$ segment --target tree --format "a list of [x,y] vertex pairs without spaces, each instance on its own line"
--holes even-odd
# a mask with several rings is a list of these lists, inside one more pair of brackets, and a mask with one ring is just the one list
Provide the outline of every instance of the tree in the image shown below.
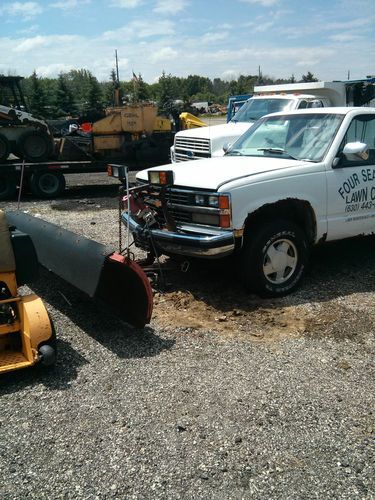
[[168,116],[173,110],[173,105],[176,95],[174,85],[173,78],[171,74],[166,75],[164,70],[158,82],[159,83],[158,90],[158,105],[159,113],[163,114]]
[[45,107],[46,101],[45,94],[42,87],[40,80],[37,75],[35,69],[30,78],[30,91],[29,98],[30,110],[33,115],[40,118],[44,118],[45,114]]
[[77,111],[72,92],[68,84],[66,76],[61,72],[57,81],[57,85],[55,97],[55,102],[56,114],[59,116],[72,115],[76,114]]
[[302,75],[301,83],[302,82],[315,82],[319,80],[309,71],[308,71],[306,75]]
[[120,86],[120,82],[117,81],[117,77],[115,69],[113,67],[110,74],[110,78],[109,82],[105,82],[102,84],[103,88],[104,102],[106,106],[114,106],[116,101],[115,97],[117,92],[119,92]]
[[147,100],[149,98],[149,94],[147,85],[143,80],[141,74],[139,74],[137,78],[134,74],[133,81],[134,93],[133,98],[135,102],[139,102]]
[[89,71],[88,73],[88,90],[86,98],[85,106],[84,107],[85,111],[100,111],[103,109],[102,100],[102,91],[98,81]]

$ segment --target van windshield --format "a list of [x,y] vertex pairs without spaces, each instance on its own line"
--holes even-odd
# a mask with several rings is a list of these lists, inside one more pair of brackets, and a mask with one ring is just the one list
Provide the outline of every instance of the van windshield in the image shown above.
[[287,111],[290,105],[293,101],[292,99],[285,98],[265,98],[263,99],[250,99],[240,108],[231,121],[234,122],[251,122],[255,121],[264,116],[268,114],[276,112]]
[[231,156],[262,156],[284,158],[315,162],[321,161],[327,152],[345,115],[322,113],[301,114],[284,115],[265,117],[256,123],[235,142],[227,154]]

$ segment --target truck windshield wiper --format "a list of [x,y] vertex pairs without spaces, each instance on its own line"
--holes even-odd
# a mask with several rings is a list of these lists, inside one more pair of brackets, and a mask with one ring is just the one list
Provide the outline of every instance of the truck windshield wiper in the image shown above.
[[241,156],[243,155],[240,150],[234,149],[235,150],[231,150],[226,153],[226,155],[236,155]]
[[295,160],[299,160],[299,158],[297,158],[288,153],[287,151],[281,148],[275,148],[269,147],[271,148],[260,148],[256,149],[259,151],[270,152],[268,153],[282,154],[286,155],[290,158]]

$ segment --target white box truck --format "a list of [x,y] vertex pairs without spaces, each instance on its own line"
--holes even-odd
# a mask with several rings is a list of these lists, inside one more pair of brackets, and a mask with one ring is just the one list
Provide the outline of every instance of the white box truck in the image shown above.
[[285,112],[299,109],[318,108],[332,106],[357,106],[368,105],[375,96],[375,78],[367,78],[362,80],[329,82],[325,81],[265,86],[255,86],[254,94],[240,109],[228,123],[181,131],[175,134],[174,144],[171,148],[171,163],[189,160],[196,160],[204,158],[223,156],[229,144],[233,143],[261,117],[274,112]]

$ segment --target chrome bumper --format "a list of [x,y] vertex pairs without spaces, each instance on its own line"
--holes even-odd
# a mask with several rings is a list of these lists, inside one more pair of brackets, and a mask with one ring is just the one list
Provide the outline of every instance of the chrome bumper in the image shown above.
[[217,258],[226,256],[232,253],[235,248],[235,243],[233,231],[213,228],[204,228],[204,231],[198,232],[196,226],[182,225],[178,225],[178,232],[156,229],[150,229],[141,225],[125,212],[122,215],[122,221],[132,234],[137,246],[147,250],[154,248],[161,253],[174,254],[195,257]]

